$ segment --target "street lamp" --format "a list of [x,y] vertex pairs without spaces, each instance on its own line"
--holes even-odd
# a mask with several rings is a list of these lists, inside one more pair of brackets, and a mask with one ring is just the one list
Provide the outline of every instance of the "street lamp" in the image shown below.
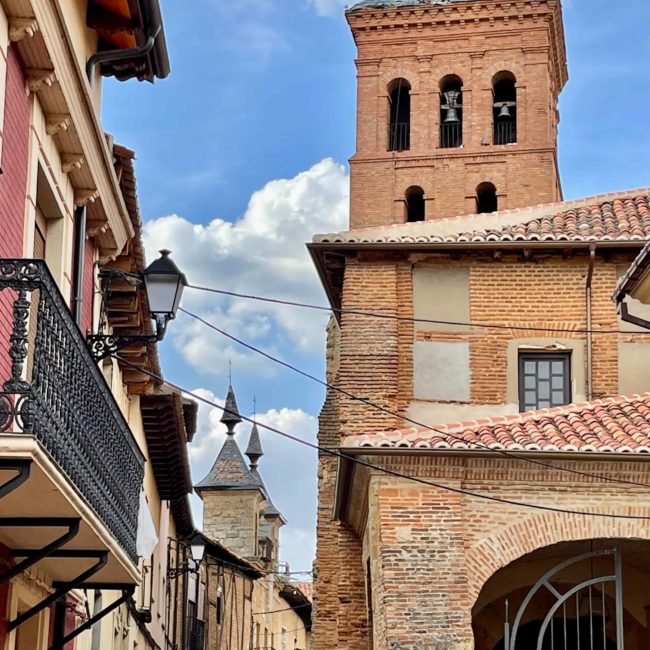
[[203,558],[205,551],[206,546],[203,535],[197,531],[190,541],[190,547],[192,558],[198,566],[201,562]]
[[[183,291],[188,284],[186,278],[170,257],[170,250],[162,249],[160,257],[155,260],[140,274],[127,273],[118,269],[102,269],[100,276],[103,282],[102,314],[100,316],[100,329],[97,334],[88,333],[87,340],[91,354],[98,361],[114,354],[120,350],[135,343],[153,343],[163,340],[168,323],[176,317]],[[149,307],[149,315],[156,325],[154,334],[115,335],[104,332],[107,303],[111,293],[111,283],[116,278],[120,278],[136,286],[144,286]]]
[[183,291],[187,284],[186,278],[170,257],[171,250],[163,249],[160,257],[152,262],[143,272],[143,279],[148,300],[151,318],[156,321],[156,340],[161,341],[164,337],[168,322],[176,317]]

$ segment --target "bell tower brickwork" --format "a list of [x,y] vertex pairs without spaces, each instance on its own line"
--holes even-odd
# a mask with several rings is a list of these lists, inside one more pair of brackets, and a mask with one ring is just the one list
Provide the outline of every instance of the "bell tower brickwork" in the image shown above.
[[[393,6],[381,0],[359,4],[346,12],[358,50],[357,149],[351,160],[351,229],[396,224],[406,221],[405,195],[412,185],[424,189],[425,220],[477,213],[477,187],[486,182],[496,187],[499,211],[562,200],[557,160],[558,97],[568,78],[560,0],[493,1],[453,0],[446,3],[414,1],[412,6]],[[516,97],[516,130],[516,143],[495,144],[495,83],[505,75],[514,82]],[[440,107],[446,103],[440,84],[452,77],[461,83],[462,140],[447,148],[441,147],[441,125],[447,117]],[[390,102],[396,100],[395,83],[401,79],[410,107],[410,123],[407,137],[401,127],[391,130],[391,120],[404,122],[404,109],[391,111]]]

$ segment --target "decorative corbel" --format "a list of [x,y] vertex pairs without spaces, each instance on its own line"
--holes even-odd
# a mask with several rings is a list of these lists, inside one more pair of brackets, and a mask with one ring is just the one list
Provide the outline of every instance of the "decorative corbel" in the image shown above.
[[46,131],[48,135],[53,136],[63,131],[67,131],[71,124],[71,116],[67,114],[48,114],[46,117]]
[[62,155],[62,160],[61,167],[63,174],[68,174],[73,171],[81,168],[85,164],[86,160],[84,154],[73,154],[67,153]]
[[52,86],[56,79],[55,71],[51,69],[33,68],[26,69],[26,91],[28,95],[32,93],[38,92],[44,88],[48,88]]
[[110,229],[108,222],[104,222],[101,226],[90,227],[86,229],[86,239],[92,239],[104,234]]
[[12,42],[18,42],[27,37],[30,38],[40,29],[35,18],[28,18],[14,17],[9,20],[9,40]]
[[75,190],[75,206],[77,207],[86,206],[95,202],[99,196],[99,193],[97,189],[87,188],[79,188]]

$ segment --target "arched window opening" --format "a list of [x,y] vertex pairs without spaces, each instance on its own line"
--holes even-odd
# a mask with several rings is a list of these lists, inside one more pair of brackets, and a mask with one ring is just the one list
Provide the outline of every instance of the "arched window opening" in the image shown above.
[[479,214],[496,212],[498,208],[498,202],[495,185],[486,182],[479,185],[476,190],[477,212]]
[[404,79],[400,78],[395,80],[389,85],[388,92],[390,116],[388,139],[388,151],[401,151],[410,149],[410,114],[411,110],[410,103],[410,84]]
[[454,148],[461,147],[463,143],[463,120],[462,97],[462,80],[453,74],[443,78],[440,84],[440,144],[441,148]]
[[406,222],[416,222],[425,220],[425,207],[424,192],[422,188],[417,186],[412,186],[406,190],[405,196],[406,208]]
[[502,72],[495,75],[493,82],[493,123],[494,127],[493,136],[493,143],[502,145],[505,144],[512,144],[517,142],[517,113],[516,90],[516,81],[514,76],[508,72]]

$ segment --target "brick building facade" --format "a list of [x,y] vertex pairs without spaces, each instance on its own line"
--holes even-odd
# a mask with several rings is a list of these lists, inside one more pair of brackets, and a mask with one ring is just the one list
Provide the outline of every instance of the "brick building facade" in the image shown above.
[[[368,0],[352,7],[347,14],[359,51],[359,104],[357,150],[351,161],[350,231],[316,236],[310,249],[337,317],[328,330],[328,379],[345,393],[329,390],[321,416],[320,445],[341,448],[347,459],[320,457],[314,648],[417,650],[522,650],[538,643],[545,650],[565,624],[571,649],[585,642],[588,624],[599,625],[600,647],[640,650],[650,643],[649,528],[650,381],[648,332],[620,320],[611,295],[650,234],[648,189],[562,202],[557,165],[555,104],[567,77],[560,2],[456,2]],[[603,603],[598,624],[584,600],[595,586]],[[569,563],[552,576],[553,591],[536,589],[536,582],[561,562]],[[648,315],[648,307],[630,299],[635,314]],[[613,561],[622,580],[606,582]],[[544,618],[557,605],[549,620],[557,629],[544,631]],[[577,601],[561,600],[575,587]],[[406,114],[405,88],[411,93]]]

